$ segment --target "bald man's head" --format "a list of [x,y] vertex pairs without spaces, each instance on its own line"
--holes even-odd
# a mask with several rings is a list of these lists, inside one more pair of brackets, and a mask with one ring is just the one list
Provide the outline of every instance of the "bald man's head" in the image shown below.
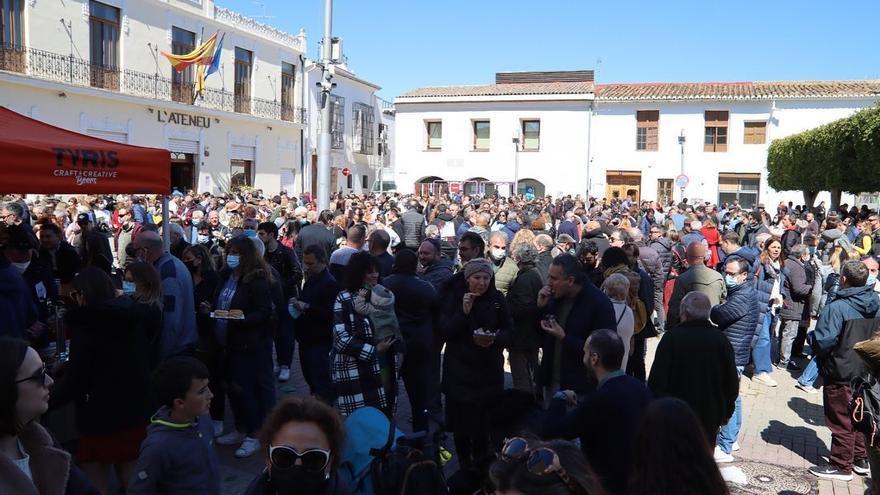
[[703,293],[694,291],[687,294],[683,297],[680,306],[680,320],[683,322],[695,320],[708,320],[711,309],[711,303],[707,295]]
[[705,263],[706,249],[701,241],[694,241],[687,246],[686,254],[688,262],[692,265],[698,263]]

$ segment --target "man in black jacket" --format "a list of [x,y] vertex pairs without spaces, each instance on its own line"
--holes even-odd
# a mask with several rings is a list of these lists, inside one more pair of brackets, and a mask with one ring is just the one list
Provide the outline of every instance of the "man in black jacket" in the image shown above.
[[[257,232],[259,238],[265,245],[264,260],[280,274],[280,283],[285,302],[297,295],[303,278],[302,270],[296,255],[292,250],[278,242],[278,229],[274,222],[265,222],[258,225]],[[289,380],[290,370],[294,348],[294,321],[288,312],[279,312],[281,319],[274,337],[277,359],[279,368],[278,379],[283,382]]]
[[95,266],[106,272],[109,275],[112,269],[113,257],[110,247],[108,237],[94,230],[94,224],[90,216],[86,213],[82,213],[77,216],[77,223],[81,231],[80,256],[84,266]]
[[676,397],[688,403],[701,421],[709,445],[714,444],[720,427],[733,415],[739,390],[739,384],[733,347],[727,339],[709,320],[711,305],[708,296],[701,292],[692,291],[683,298],[680,305],[680,324],[665,333],[658,346],[648,381],[649,386],[656,397]]
[[[711,320],[722,330],[734,349],[736,369],[739,377],[749,361],[752,341],[758,322],[758,313],[755,309],[758,303],[756,292],[752,283],[748,283],[749,264],[744,258],[730,257],[724,266],[727,291],[727,299],[725,303],[715,306],[711,312]],[[741,427],[741,398],[737,395],[734,414],[726,424],[721,427],[715,450],[715,460],[720,463],[733,462],[732,451]]]
[[297,259],[304,260],[304,251],[308,246],[317,245],[321,247],[328,257],[336,248],[336,240],[330,225],[334,217],[333,213],[329,210],[324,210],[319,214],[317,223],[305,226],[300,231],[295,244],[295,250]]
[[543,359],[541,365],[539,385],[545,390],[545,401],[549,401],[555,392],[561,389],[569,389],[579,394],[585,394],[595,389],[596,381],[588,377],[582,372],[583,348],[587,338],[593,331],[602,328],[616,328],[615,313],[610,299],[590,282],[585,280],[580,263],[571,254],[563,254],[554,259],[549,269],[546,284],[539,293],[537,302],[542,315],[540,327],[543,331]]
[[[621,369],[625,348],[620,337],[614,330],[598,329],[589,336],[584,347],[584,364],[588,373],[598,380],[597,390],[577,405],[577,395],[571,390],[556,392],[550,404],[543,427],[542,436],[548,439],[559,438],[573,439],[579,438],[582,451],[611,495],[626,494],[627,484],[633,461],[637,428],[646,409],[652,399],[652,394],[643,382],[624,373]],[[566,415],[566,405],[576,405],[576,409]]]
[[327,254],[321,246],[311,245],[304,249],[303,263],[307,277],[299,298],[290,299],[289,304],[294,306],[300,313],[298,324],[300,330],[296,334],[296,339],[299,344],[300,361],[304,377],[313,395],[332,405],[336,398],[336,392],[331,380],[329,353],[333,343],[334,304],[339,291],[339,286],[327,268]]

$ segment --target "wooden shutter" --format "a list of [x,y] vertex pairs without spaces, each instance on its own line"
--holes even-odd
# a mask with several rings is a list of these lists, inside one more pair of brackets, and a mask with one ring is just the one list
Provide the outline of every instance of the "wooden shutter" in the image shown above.
[[658,134],[659,112],[658,110],[648,110],[646,111],[637,111],[637,128],[644,128],[646,136],[646,144],[645,151],[658,151]]
[[765,144],[766,140],[766,122],[761,121],[757,122],[744,122],[744,144]]

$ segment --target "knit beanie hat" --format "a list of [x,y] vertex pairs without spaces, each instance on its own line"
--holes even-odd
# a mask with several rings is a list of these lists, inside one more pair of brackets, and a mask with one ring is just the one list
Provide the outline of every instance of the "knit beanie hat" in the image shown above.
[[464,269],[464,273],[466,279],[479,272],[486,272],[491,278],[494,274],[494,267],[492,263],[486,259],[482,258],[475,258],[465,264]]

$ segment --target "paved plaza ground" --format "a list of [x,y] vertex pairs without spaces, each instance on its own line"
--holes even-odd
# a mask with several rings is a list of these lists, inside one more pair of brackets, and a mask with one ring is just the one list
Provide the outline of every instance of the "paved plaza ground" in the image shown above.
[[[743,402],[743,425],[739,441],[742,450],[735,452],[736,463],[724,465],[724,477],[748,479],[748,485],[730,484],[733,494],[777,494],[862,495],[868,492],[869,478],[857,476],[850,483],[819,480],[807,472],[808,467],[822,462],[822,457],[827,456],[830,443],[830,432],[824,425],[821,394],[808,394],[795,388],[796,379],[788,373],[776,370],[773,375],[780,385],[774,389],[752,382],[745,375],[740,383]],[[242,493],[249,482],[264,466],[259,454],[244,460],[235,459],[232,454],[234,447],[218,447],[223,468],[224,494],[234,495]],[[280,393],[302,395],[308,393],[296,361],[291,380],[280,387]],[[407,401],[403,397],[398,406],[398,423],[406,428],[409,423],[409,410]],[[652,362],[658,339],[650,339],[649,346],[648,364]],[[447,447],[452,450],[450,437]]]

